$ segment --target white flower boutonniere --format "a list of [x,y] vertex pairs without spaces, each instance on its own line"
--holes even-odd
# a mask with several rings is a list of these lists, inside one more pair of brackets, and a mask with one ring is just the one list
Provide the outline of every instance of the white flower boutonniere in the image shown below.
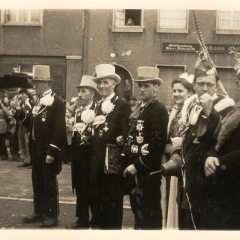
[[86,125],[83,123],[75,123],[73,127],[73,131],[83,132],[84,128],[85,130]]
[[86,124],[92,123],[96,115],[94,111],[89,109],[85,110],[84,110],[81,115],[81,120]]
[[115,106],[110,100],[105,100],[102,104],[102,108],[101,108],[103,113],[107,115],[111,112],[112,112]]
[[54,97],[49,94],[45,96],[40,99],[40,105],[49,106],[51,106],[53,104],[54,98]]

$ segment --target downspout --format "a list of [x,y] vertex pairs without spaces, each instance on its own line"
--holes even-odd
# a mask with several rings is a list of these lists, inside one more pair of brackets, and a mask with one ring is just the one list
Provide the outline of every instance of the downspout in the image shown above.
[[88,10],[85,9],[83,13],[83,51],[82,49],[83,54],[82,67],[82,75],[88,74],[87,73],[87,53],[88,37]]

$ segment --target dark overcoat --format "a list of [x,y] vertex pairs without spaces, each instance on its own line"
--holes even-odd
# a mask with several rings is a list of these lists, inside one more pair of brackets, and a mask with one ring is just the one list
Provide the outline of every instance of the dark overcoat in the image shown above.
[[[104,175],[104,169],[106,150],[106,144],[116,144],[116,138],[121,135],[126,140],[128,134],[129,118],[131,111],[129,103],[125,100],[119,99],[116,95],[110,100],[115,106],[112,112],[109,113],[106,117],[106,121],[95,128],[94,132],[92,154],[91,168],[90,191],[90,200],[94,201],[98,200],[109,201],[119,198],[123,196],[124,189],[123,176],[122,172],[118,175]],[[103,115],[100,104],[97,110],[97,115]],[[107,122],[107,131],[104,130],[105,127]]]
[[[78,132],[74,132],[73,139],[73,160],[71,165],[72,173],[72,186],[73,190],[77,188],[81,191],[86,191],[88,192],[90,173],[91,158],[92,146],[92,137],[89,138],[89,144],[82,144],[81,136]],[[90,136],[92,131],[92,129],[90,133],[88,127],[86,127],[82,134],[85,135]],[[75,117],[77,123],[82,122],[81,117],[81,115]],[[96,104],[94,101],[92,105],[89,110],[95,110]]]
[[[189,204],[192,215],[192,218],[196,228],[199,229],[211,229],[213,226],[212,215],[211,217],[210,211],[212,211],[212,206],[211,202],[212,196],[212,185],[210,181],[209,183],[209,178],[205,176],[204,167],[206,157],[211,149],[215,146],[217,140],[217,136],[219,132],[221,124],[221,118],[224,117],[231,108],[225,108],[219,112],[215,110],[217,103],[224,98],[220,97],[213,101],[213,107],[211,112],[208,118],[205,117],[202,110],[195,125],[191,125],[186,132],[183,142],[182,151],[183,160],[185,164],[184,166],[185,172],[185,188],[190,205]],[[186,209],[186,203],[182,202],[185,206],[182,205],[182,208]],[[197,136],[199,132],[203,132],[201,136]]]
[[219,146],[213,148],[208,155],[209,156],[218,157],[220,164],[215,175],[208,177],[209,185],[210,183],[212,188],[211,195],[211,202],[212,207],[210,212],[213,224],[213,229],[228,230],[240,230],[240,210],[239,206],[240,198],[240,109],[235,108],[226,117],[223,121],[222,127],[218,137],[218,142],[216,146]]
[[[44,160],[44,164],[49,173],[55,174],[59,174],[62,168],[61,158],[60,156],[62,145],[64,141],[66,132],[65,115],[65,105],[61,98],[55,95],[54,96],[54,100],[51,106],[46,106],[42,105],[39,110],[35,117],[31,111],[26,115],[21,117],[23,124],[29,128],[30,132],[30,140],[32,139],[33,127],[34,125],[34,132],[35,144],[38,156],[42,159],[46,159],[46,155],[50,155],[55,158],[53,164],[47,164]],[[34,161],[34,159],[31,160]]]

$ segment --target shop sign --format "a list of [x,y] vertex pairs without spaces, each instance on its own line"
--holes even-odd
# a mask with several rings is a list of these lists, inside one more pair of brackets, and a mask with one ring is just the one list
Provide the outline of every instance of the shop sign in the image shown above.
[[[175,43],[163,43],[163,52],[196,52],[200,50],[200,45],[198,44],[193,44]],[[232,48],[234,47],[236,51],[240,51],[240,45],[226,45],[210,44],[206,44],[206,46],[208,50],[209,53],[229,53],[231,49]]]

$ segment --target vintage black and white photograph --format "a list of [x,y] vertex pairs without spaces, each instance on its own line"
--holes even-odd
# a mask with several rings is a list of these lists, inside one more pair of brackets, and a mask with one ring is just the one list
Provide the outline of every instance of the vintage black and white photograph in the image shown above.
[[240,0],[203,2],[177,1],[172,0],[166,3],[155,1],[132,0],[117,3],[111,0],[75,1],[32,2],[24,0],[21,4],[15,1],[0,3],[0,180],[0,239],[76,239],[115,239],[182,238],[199,238],[240,239],[240,220]]

